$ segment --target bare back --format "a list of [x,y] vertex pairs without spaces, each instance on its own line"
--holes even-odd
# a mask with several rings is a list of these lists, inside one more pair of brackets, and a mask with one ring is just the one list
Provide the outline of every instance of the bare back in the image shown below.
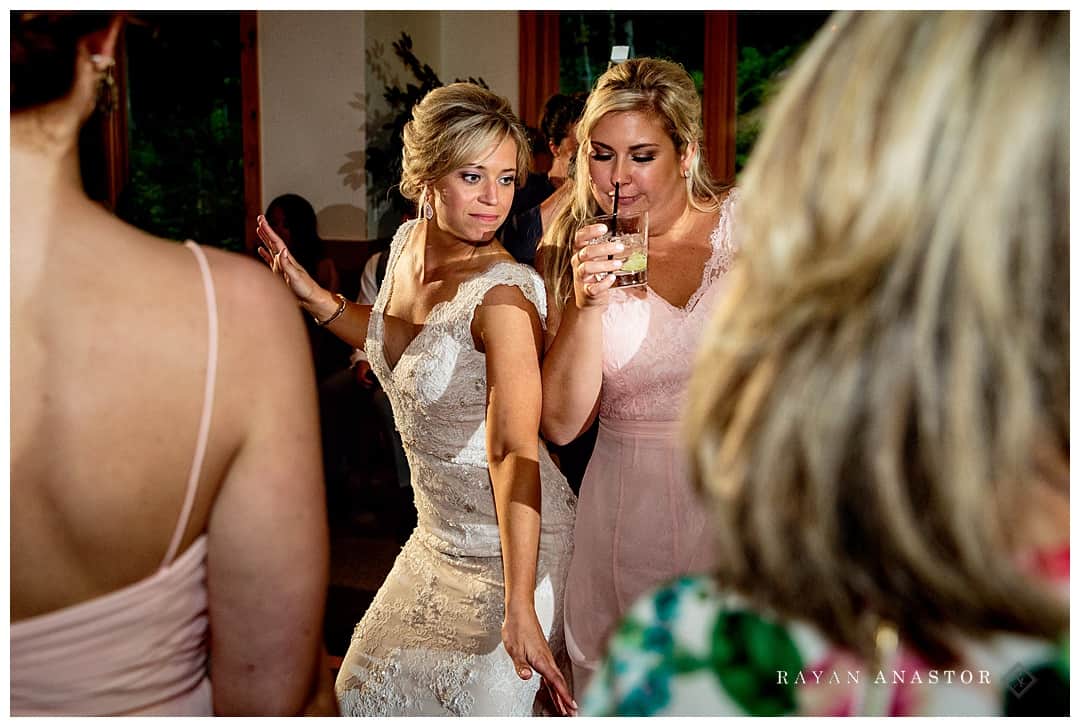
[[[116,242],[110,255],[100,255],[101,245],[90,239],[69,248],[74,253],[48,259],[37,292],[29,295],[16,274],[12,334],[12,615],[15,620],[47,612],[117,589],[152,573],[161,562],[179,515],[193,458],[207,372],[208,326],[205,298],[195,257],[182,247],[135,240],[137,233]],[[219,488],[227,459],[236,451],[242,434],[214,421],[214,441],[204,466],[191,523],[181,545],[181,551],[205,528],[208,507]]]
[[[197,258],[186,248],[145,235],[90,204],[51,224],[13,219],[11,466],[11,619],[15,622],[87,601],[148,577],[161,566],[181,512],[194,456],[207,376],[208,309]],[[191,514],[177,554],[206,532],[215,707],[223,712],[302,707],[309,684],[290,684],[278,694],[245,695],[263,676],[273,681],[302,673],[318,655],[315,646],[325,589],[326,533],[312,367],[295,303],[257,263],[211,249],[205,251],[217,294],[219,354],[208,443]],[[258,604],[286,586],[293,590],[277,604],[278,616]],[[258,663],[263,647],[284,661],[294,649],[292,664]],[[249,686],[216,678],[249,670]],[[297,633],[270,638],[261,633],[276,625]]]

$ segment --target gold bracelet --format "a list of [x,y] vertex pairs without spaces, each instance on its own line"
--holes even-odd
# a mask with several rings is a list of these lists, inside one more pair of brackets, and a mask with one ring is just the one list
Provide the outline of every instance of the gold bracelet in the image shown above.
[[313,313],[312,316],[316,324],[321,327],[325,327],[340,317],[344,313],[347,303],[345,296],[340,293],[335,293],[334,297],[338,299],[339,303],[337,308],[333,314],[325,320],[321,322]]

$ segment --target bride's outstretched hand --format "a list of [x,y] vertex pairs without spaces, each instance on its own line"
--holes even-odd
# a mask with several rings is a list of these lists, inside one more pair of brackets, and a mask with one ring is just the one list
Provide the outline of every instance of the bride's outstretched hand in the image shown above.
[[321,289],[302,266],[297,263],[289,252],[282,238],[272,229],[264,216],[260,214],[257,218],[257,234],[262,243],[258,249],[259,256],[269,265],[274,273],[280,274],[292,293],[303,303],[311,303]]
[[523,680],[531,679],[534,670],[539,673],[555,707],[563,716],[575,716],[577,712],[577,705],[574,701],[568,685],[557,665],[536,616],[535,611],[531,609],[524,609],[521,615],[508,611],[502,627],[502,640],[507,651],[513,661],[516,674]]

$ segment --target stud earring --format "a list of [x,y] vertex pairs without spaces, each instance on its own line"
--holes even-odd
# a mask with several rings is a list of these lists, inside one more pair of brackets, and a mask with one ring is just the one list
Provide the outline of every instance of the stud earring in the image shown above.
[[114,75],[115,59],[101,54],[91,54],[90,60],[95,70],[101,74],[99,79],[97,91],[96,108],[99,112],[107,115],[115,111],[118,105],[118,89]]

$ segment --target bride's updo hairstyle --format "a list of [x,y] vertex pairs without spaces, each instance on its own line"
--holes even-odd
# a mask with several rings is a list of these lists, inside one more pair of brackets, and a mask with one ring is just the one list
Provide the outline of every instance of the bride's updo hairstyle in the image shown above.
[[432,90],[414,107],[411,120],[404,127],[403,138],[404,143],[400,189],[402,195],[420,205],[424,189],[454,170],[477,161],[487,152],[508,136],[514,140],[517,150],[517,185],[522,184],[530,168],[531,154],[524,127],[506,99],[476,84],[459,82]]

